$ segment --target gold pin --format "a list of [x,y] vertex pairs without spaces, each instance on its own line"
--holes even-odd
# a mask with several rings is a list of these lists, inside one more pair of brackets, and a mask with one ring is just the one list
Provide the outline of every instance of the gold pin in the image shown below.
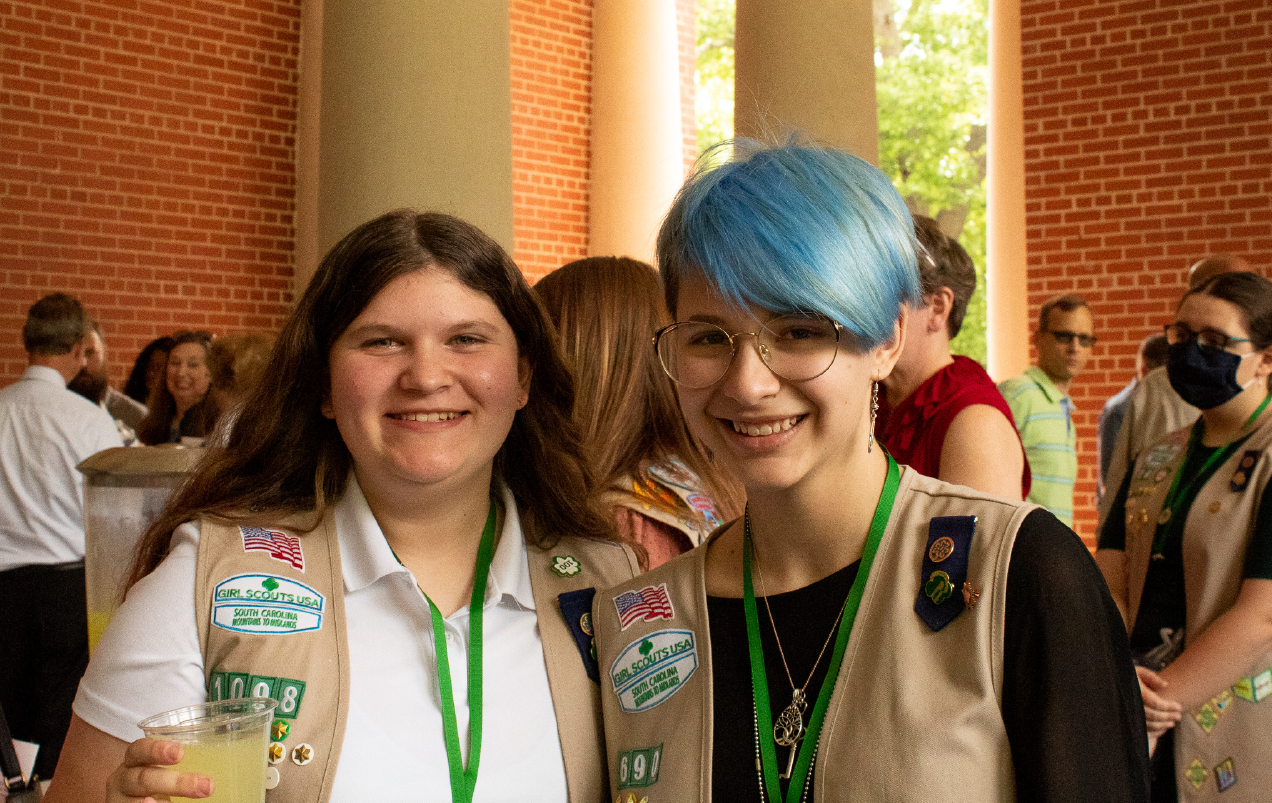
[[962,592],[966,607],[969,611],[974,609],[981,596],[981,594],[970,581],[965,581],[962,587]]
[[1141,524],[1145,524],[1149,522],[1149,517],[1146,509],[1141,509],[1139,513],[1139,519]]
[[1221,509],[1221,503],[1218,501],[1213,501],[1209,507],[1209,512],[1213,514],[1218,513]]
[[1163,508],[1157,518],[1157,522],[1160,526],[1165,524],[1171,519],[1171,508]]

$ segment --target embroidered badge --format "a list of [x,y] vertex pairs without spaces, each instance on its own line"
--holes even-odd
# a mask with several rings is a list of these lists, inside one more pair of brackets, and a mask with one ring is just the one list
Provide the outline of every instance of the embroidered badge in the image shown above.
[[558,602],[565,620],[569,626],[582,659],[588,676],[594,682],[599,683],[599,666],[597,662],[591,617],[591,610],[595,592],[595,588],[587,588],[563,593],[558,596]]
[[1216,710],[1221,716],[1226,712],[1232,701],[1233,697],[1229,690],[1225,690],[1216,697],[1211,700]]
[[1262,454],[1262,450],[1248,450],[1243,455],[1230,481],[1230,491],[1236,493],[1243,492],[1248,486],[1254,468]]
[[622,631],[638,621],[646,622],[660,620],[674,620],[674,608],[667,591],[666,583],[655,586],[647,586],[638,590],[629,590],[613,598],[620,622]]
[[1214,768],[1215,778],[1218,790],[1221,794],[1226,791],[1237,783],[1237,778],[1233,759],[1229,757],[1219,764]]
[[928,551],[928,557],[935,563],[939,563],[945,560],[954,552],[955,546],[953,539],[947,536],[942,536],[932,543]]
[[306,765],[312,761],[314,757],[314,750],[311,744],[303,743],[293,749],[291,756],[293,762],[300,766]]
[[1209,775],[1209,773],[1203,764],[1198,760],[1194,758],[1185,774],[1185,776],[1195,789],[1200,789]]
[[642,712],[658,706],[679,691],[694,673],[698,665],[694,635],[691,630],[658,630],[629,644],[612,663],[610,670],[611,682],[623,711],[630,713]]
[[281,742],[276,741],[271,743],[268,752],[268,759],[270,764],[277,764],[284,759],[286,752],[285,745]]
[[251,696],[272,698],[280,702],[274,713],[275,719],[271,727],[271,738],[277,742],[286,738],[290,728],[286,721],[298,717],[306,686],[305,681],[288,678],[227,672],[212,672],[209,677],[208,694],[210,701],[242,698]]
[[1194,716],[1195,720],[1205,733],[1209,734],[1218,722],[1218,713],[1210,702],[1206,702]]
[[560,577],[573,577],[580,573],[582,568],[580,562],[572,556],[568,555],[558,555],[552,557],[551,570]]
[[976,516],[933,517],[929,523],[927,544],[923,556],[920,578],[920,590],[913,608],[920,619],[933,631],[939,631],[960,615],[965,609],[971,609],[980,595],[974,585],[964,586],[968,581],[970,549],[977,522]]
[[288,564],[304,573],[304,557],[300,539],[275,530],[241,525],[240,530],[242,536],[244,552],[259,551],[265,552],[274,559]]
[[227,579],[214,586],[212,605],[212,622],[215,626],[234,632],[258,634],[285,634],[319,630],[322,625],[325,598],[315,590],[295,580],[266,574],[242,574]]
[[618,789],[647,787],[657,782],[663,747],[661,743],[658,747],[641,748],[620,752],[618,767]]
[[1268,669],[1251,678],[1242,678],[1232,686],[1232,690],[1235,695],[1251,702],[1258,703],[1272,694],[1272,669]]

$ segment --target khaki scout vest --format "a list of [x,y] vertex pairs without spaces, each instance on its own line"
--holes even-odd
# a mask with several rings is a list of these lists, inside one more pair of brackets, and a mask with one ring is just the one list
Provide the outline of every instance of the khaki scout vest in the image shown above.
[[[330,797],[346,724],[350,675],[341,563],[333,516],[330,510],[316,529],[302,534],[283,525],[260,531],[280,546],[278,556],[265,549],[247,550],[239,527],[202,519],[195,590],[198,627],[210,699],[257,694],[272,696],[281,703],[271,728],[271,768],[277,771],[276,786],[266,793],[267,803],[325,803]],[[550,549],[527,545],[528,560],[545,661],[563,753],[569,801],[590,803],[604,797],[606,786],[598,686],[589,679],[578,646],[557,602],[560,593],[590,587],[599,589],[634,576],[638,567],[632,551],[616,544],[566,536]],[[296,567],[285,537],[299,536],[303,570]],[[261,600],[281,599],[290,593],[289,605],[274,609]],[[218,623],[256,632],[236,632],[213,623]],[[249,604],[232,605],[239,598]]]
[[[1215,678],[1214,697],[1184,714],[1175,735],[1175,768],[1181,801],[1266,801],[1272,797],[1272,751],[1267,747],[1272,728],[1272,702],[1261,703],[1272,694],[1272,652],[1264,655],[1237,678]],[[1246,551],[1253,532],[1258,505],[1272,474],[1272,462],[1265,453],[1272,444],[1272,419],[1264,415],[1246,442],[1219,468],[1194,499],[1185,522],[1182,544],[1186,602],[1186,634],[1199,634],[1235,604],[1241,588]],[[1175,473],[1185,457],[1189,429],[1181,429],[1166,436],[1137,459],[1126,505],[1126,554],[1129,623],[1135,623],[1151,558],[1156,523]]]
[[[814,801],[1014,801],[1014,770],[1001,710],[1006,582],[1012,547],[1021,521],[1038,506],[989,497],[966,488],[946,484],[906,469],[866,587],[827,711],[816,762]],[[641,577],[597,595],[594,606],[611,785],[622,799],[710,803],[713,727],[711,653],[705,586],[705,549],[696,549]],[[970,553],[968,578],[982,593],[979,602],[937,633],[930,630],[914,612],[931,517],[975,514],[978,518]],[[625,713],[615,691],[616,659],[648,641],[653,649],[681,655],[674,663],[680,688],[639,713]],[[614,598],[627,590],[666,585],[673,618],[621,626]],[[748,764],[740,772],[756,771]]]

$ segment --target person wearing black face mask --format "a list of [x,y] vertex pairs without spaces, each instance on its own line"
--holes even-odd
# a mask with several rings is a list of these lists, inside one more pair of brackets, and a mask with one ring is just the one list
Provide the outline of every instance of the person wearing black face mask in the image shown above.
[[1272,416],[1268,384],[1272,369],[1272,283],[1253,273],[1227,273],[1210,279],[1185,295],[1165,332],[1169,343],[1167,369],[1172,388],[1202,413],[1195,425],[1171,433],[1139,455],[1101,528],[1096,559],[1125,617],[1137,662],[1153,754],[1153,801],[1198,800],[1260,800],[1272,786],[1272,745],[1265,736],[1272,727],[1272,705],[1257,705],[1272,694],[1272,457]]

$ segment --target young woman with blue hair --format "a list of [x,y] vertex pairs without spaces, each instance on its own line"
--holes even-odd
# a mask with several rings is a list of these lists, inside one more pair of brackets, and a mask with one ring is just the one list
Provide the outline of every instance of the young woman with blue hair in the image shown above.
[[798,801],[1071,800],[1145,801],[1146,735],[1136,681],[1119,614],[1082,542],[1044,509],[936,481],[898,465],[873,439],[876,386],[891,370],[903,345],[903,305],[921,302],[912,221],[884,174],[853,156],[819,147],[748,148],[737,159],[697,172],[682,189],[660,231],[657,253],[673,324],[657,332],[655,346],[664,370],[675,382],[688,428],[746,488],[745,516],[717,530],[704,546],[597,597],[594,612],[612,790],[624,803],[641,799]]

